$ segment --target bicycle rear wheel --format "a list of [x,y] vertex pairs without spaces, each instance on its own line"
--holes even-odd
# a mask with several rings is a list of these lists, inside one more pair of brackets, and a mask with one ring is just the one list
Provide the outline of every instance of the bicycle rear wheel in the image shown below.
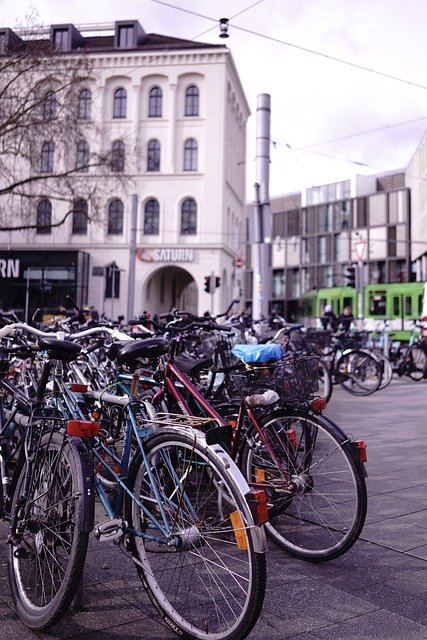
[[424,349],[419,345],[416,344],[409,347],[405,357],[405,372],[413,381],[419,381],[423,379],[427,370],[427,355]]
[[253,426],[248,433],[241,461],[241,468],[249,484],[256,483],[265,488],[269,507],[269,522],[265,525],[267,533],[274,541],[290,554],[301,559],[316,562],[333,559],[347,551],[357,540],[362,530],[366,516],[367,502],[365,480],[348,439],[335,428],[332,422],[323,417],[299,410],[280,409],[258,420],[264,440]]
[[382,380],[381,363],[369,353],[362,350],[352,350],[344,352],[337,362],[336,369],[336,377],[342,388],[354,395],[363,396],[370,395],[380,388]]
[[88,499],[82,487],[82,470],[79,455],[59,431],[43,434],[34,463],[26,494],[27,464],[23,463],[15,472],[17,474],[13,502],[20,501],[21,496],[27,496],[20,507],[16,527],[12,533],[15,537],[15,544],[9,546],[9,580],[12,597],[18,614],[25,624],[33,629],[42,630],[56,623],[65,613],[71,604],[81,577],[86,556],[89,533],[80,529],[79,516],[83,509],[83,501]]
[[[237,473],[247,490],[246,484],[231,459],[223,452],[221,456],[230,463],[228,470],[217,454],[190,433],[163,429],[147,442],[144,461],[141,451],[135,458],[129,473],[128,487],[153,518],[160,521],[162,510],[164,515],[163,529],[169,532],[163,535],[136,501],[127,496],[125,508],[129,529],[130,549],[135,559],[139,576],[153,603],[168,626],[181,637],[195,639],[239,640],[246,637],[256,623],[263,603],[266,577],[266,566],[264,550],[260,551],[259,527],[255,526],[244,497],[234,479],[233,474]],[[152,540],[142,536],[152,535]]]

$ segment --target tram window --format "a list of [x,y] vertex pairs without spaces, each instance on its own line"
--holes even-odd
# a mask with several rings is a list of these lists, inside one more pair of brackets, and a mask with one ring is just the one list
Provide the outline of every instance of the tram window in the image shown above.
[[405,299],[405,315],[411,317],[412,315],[412,300],[410,296],[406,296]]
[[369,298],[369,310],[371,315],[378,316],[384,316],[386,313],[386,295],[371,295]]
[[322,316],[323,316],[325,309],[326,303],[327,305],[327,300],[322,298],[320,298],[319,301],[319,315]]
[[396,316],[400,316],[400,300],[398,296],[394,296],[396,297],[393,297],[393,315]]

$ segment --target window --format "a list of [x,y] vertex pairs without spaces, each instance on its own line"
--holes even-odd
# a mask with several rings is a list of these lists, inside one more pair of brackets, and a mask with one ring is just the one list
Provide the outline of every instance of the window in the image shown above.
[[185,101],[185,116],[199,116],[199,91],[197,87],[192,85],[187,88],[186,92]]
[[151,89],[149,96],[149,114],[148,112],[149,117],[162,117],[162,91],[159,87],[155,87]]
[[56,118],[57,105],[55,92],[49,91],[45,96],[43,103],[43,118],[45,121],[52,120]]
[[111,202],[109,206],[108,217],[108,235],[119,235],[123,234],[123,205],[122,200],[116,199]]
[[36,233],[41,235],[42,234],[46,235],[51,234],[52,214],[52,207],[50,202],[48,199],[44,199],[39,202],[37,209],[37,228]]
[[183,202],[181,212],[181,234],[186,235],[192,235],[197,233],[197,207],[196,203],[193,198],[188,198]]
[[88,215],[88,207],[86,201],[82,199],[78,199],[80,200],[75,201],[73,206],[72,223],[72,235],[87,235]]
[[68,51],[69,47],[69,33],[68,29],[54,29],[54,46],[56,51]]
[[125,147],[123,141],[117,140],[113,142],[112,146],[111,163],[111,167],[112,171],[117,172],[123,172],[125,167]]
[[90,90],[85,89],[80,92],[79,96],[78,109],[78,116],[80,119],[89,120],[91,116],[92,95]]
[[148,143],[147,152],[147,171],[160,171],[160,144],[158,140],[152,140]]
[[41,152],[41,173],[49,173],[53,172],[54,158],[54,143],[50,142],[47,142],[43,144]]
[[76,170],[83,172],[88,172],[89,168],[89,146],[87,142],[83,141],[78,143],[77,147],[76,158]]
[[151,199],[146,202],[144,210],[144,235],[159,235],[159,205],[158,201],[154,199]]
[[134,29],[133,25],[125,25],[119,27],[118,32],[118,48],[130,48],[134,46]]
[[121,88],[116,90],[114,94],[113,111],[113,118],[126,118],[126,104],[127,100],[126,91]]
[[197,171],[197,143],[194,139],[190,139],[185,142],[184,151],[184,171]]

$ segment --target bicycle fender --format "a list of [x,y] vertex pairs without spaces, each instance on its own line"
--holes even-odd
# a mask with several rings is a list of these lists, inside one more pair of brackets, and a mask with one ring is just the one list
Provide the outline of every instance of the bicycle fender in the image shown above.
[[248,496],[250,489],[242,473],[230,456],[219,444],[207,445],[205,436],[201,433],[198,439],[201,444],[212,453],[214,453],[218,461],[224,468],[228,470],[243,499],[242,502],[245,507],[245,514],[246,524],[253,527],[255,533],[254,540],[254,550],[258,553],[265,553],[267,550],[267,544],[266,535],[263,526],[255,525],[251,508],[248,502]]
[[77,502],[79,510],[78,517],[78,522],[79,530],[83,532],[89,533],[94,529],[95,509],[95,496],[93,476],[93,464],[90,458],[88,450],[81,438],[77,437],[71,437],[68,441],[69,445],[73,452],[76,459],[80,461],[81,474],[79,474],[79,493],[83,498]]

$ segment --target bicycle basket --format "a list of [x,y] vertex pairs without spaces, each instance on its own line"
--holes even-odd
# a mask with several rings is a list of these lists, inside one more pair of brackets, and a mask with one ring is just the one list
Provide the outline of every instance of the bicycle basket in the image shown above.
[[210,332],[202,332],[200,335],[202,350],[205,356],[213,359],[216,367],[219,369],[224,368],[224,369],[231,368],[240,362],[231,352],[232,347],[236,344],[238,337],[236,334],[225,335],[221,335]]
[[330,346],[332,339],[332,332],[328,330],[313,330],[305,331],[299,330],[292,332],[290,340],[291,347],[295,350],[304,350],[319,353],[326,347]]
[[285,360],[263,366],[255,367],[231,374],[233,379],[241,394],[247,396],[260,395],[269,390],[275,391],[278,395],[280,400],[287,402],[307,399],[313,396],[318,389],[318,365],[319,359],[316,355]]

